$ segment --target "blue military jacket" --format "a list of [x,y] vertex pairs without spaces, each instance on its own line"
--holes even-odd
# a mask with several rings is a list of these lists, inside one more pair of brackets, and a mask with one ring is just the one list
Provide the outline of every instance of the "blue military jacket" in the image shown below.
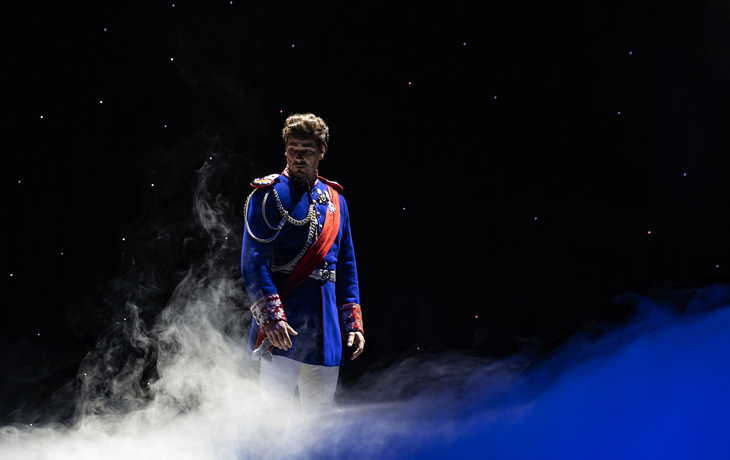
[[251,182],[256,189],[247,199],[241,263],[243,281],[250,298],[254,315],[249,341],[249,351],[254,351],[261,324],[267,325],[274,321],[285,320],[299,335],[291,335],[292,347],[286,351],[273,347],[273,354],[284,356],[308,364],[330,366],[344,365],[343,338],[347,332],[362,331],[359,292],[355,257],[351,235],[348,209],[344,197],[339,196],[340,219],[338,235],[318,269],[334,271],[334,280],[308,278],[286,295],[280,297],[278,289],[293,269],[307,242],[314,243],[321,232],[328,209],[333,209],[329,186],[337,190],[343,190],[338,184],[319,177],[311,188],[291,181],[286,170],[280,175],[273,175]]

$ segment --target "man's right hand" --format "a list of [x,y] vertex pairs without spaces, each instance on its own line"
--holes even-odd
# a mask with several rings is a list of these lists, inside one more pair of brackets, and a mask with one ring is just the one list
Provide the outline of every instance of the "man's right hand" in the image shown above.
[[292,343],[289,334],[294,335],[298,335],[298,333],[291,328],[286,321],[279,321],[268,326],[265,330],[266,334],[273,346],[285,350],[285,351],[292,347]]

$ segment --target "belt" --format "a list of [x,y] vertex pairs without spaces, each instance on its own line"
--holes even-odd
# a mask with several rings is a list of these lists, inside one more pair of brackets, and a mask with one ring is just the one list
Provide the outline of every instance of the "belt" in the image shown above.
[[[330,281],[334,283],[336,280],[336,274],[335,270],[320,269],[316,269],[307,277],[309,278],[321,281]],[[288,274],[292,273],[295,270],[293,269],[277,271],[277,273]]]

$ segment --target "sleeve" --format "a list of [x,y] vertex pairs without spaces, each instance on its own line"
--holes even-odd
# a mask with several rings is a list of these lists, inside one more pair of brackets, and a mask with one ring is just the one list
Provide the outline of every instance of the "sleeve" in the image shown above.
[[360,332],[364,334],[358,282],[356,263],[350,228],[349,213],[344,197],[340,194],[339,198],[342,216],[342,235],[338,254],[337,267],[336,296],[342,332],[346,334],[350,332]]
[[[248,197],[245,209],[244,222],[245,226],[243,237],[241,263],[241,270],[242,278],[252,304],[251,309],[256,322],[262,329],[275,322],[286,319],[279,295],[273,281],[270,269],[273,252],[274,241],[265,241],[273,238],[277,232],[269,227],[264,220],[262,206],[263,198],[268,189],[260,189],[255,191]],[[267,216],[270,223],[275,226],[279,223],[279,219],[272,220],[274,214],[267,208]]]

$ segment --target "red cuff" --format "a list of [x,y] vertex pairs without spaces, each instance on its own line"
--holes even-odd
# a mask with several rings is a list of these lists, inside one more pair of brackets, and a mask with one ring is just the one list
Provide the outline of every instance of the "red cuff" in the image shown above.
[[278,294],[269,294],[256,301],[250,308],[260,329],[262,330],[273,323],[279,321],[285,321],[287,320]]
[[359,304],[351,303],[339,307],[340,322],[343,333],[346,334],[352,332],[359,332],[364,333],[361,308]]

